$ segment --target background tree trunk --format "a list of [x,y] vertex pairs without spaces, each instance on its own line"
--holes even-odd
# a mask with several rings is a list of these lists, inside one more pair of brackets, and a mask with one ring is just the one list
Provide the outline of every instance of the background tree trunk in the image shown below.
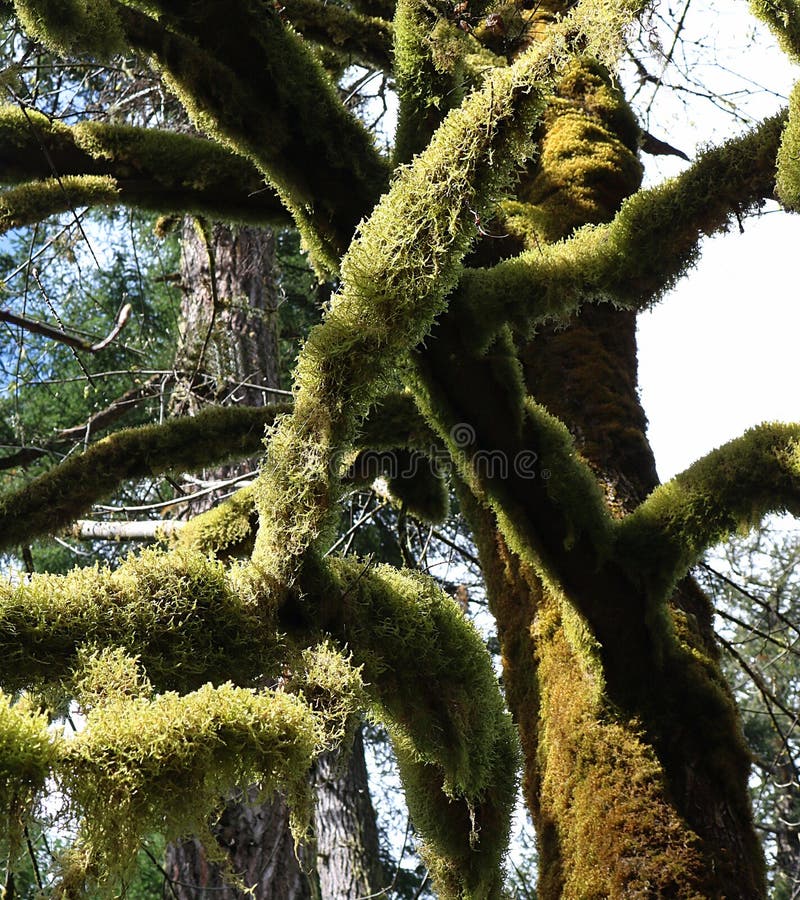
[[[262,406],[269,401],[268,387],[277,387],[279,378],[277,309],[280,295],[273,231],[248,227],[233,229],[219,224],[204,229],[187,217],[182,232],[181,280],[184,292],[181,313],[181,342],[175,367],[185,375],[172,403],[176,413],[193,414],[207,401]],[[358,731],[352,754],[335,751],[322,755],[310,775],[317,790],[318,801],[314,819],[317,858],[308,858],[310,848],[300,848],[300,862],[289,827],[289,811],[281,795],[264,804],[231,799],[212,831],[229,858],[231,867],[259,900],[309,900],[320,893],[325,900],[354,900],[377,892],[383,886],[374,809],[370,800],[362,736]],[[165,867],[171,882],[164,896],[186,900],[211,895],[222,900],[237,900],[246,896],[208,856],[199,840],[191,839],[167,846]],[[256,460],[204,471],[205,480],[225,480],[254,468]],[[192,516],[212,507],[216,499],[212,492],[191,503]]]

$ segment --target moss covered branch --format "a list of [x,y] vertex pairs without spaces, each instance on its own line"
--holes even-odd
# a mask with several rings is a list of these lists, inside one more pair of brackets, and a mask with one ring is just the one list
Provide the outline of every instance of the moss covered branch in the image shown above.
[[338,492],[336,470],[341,453],[353,443],[358,424],[404,354],[424,339],[460,274],[460,263],[476,233],[475,210],[482,210],[494,192],[504,187],[514,166],[530,151],[530,133],[543,101],[534,84],[544,62],[534,51],[509,68],[491,73],[487,87],[473,95],[447,117],[427,149],[401,173],[353,243],[342,263],[343,284],[324,323],[311,332],[298,362],[295,413],[274,433],[268,469],[256,488],[262,523],[256,546],[257,558],[269,570],[289,574],[310,545],[325,538]]
[[769,512],[788,512],[800,516],[800,425],[764,424],[746,432],[743,436],[713,451],[667,483],[657,488],[637,510],[619,523],[616,530],[616,556],[639,582],[644,582],[654,596],[665,597],[676,581],[686,573],[704,551],[735,532],[753,527]]
[[9,691],[69,682],[80,651],[88,647],[123,647],[130,656],[137,656],[157,689],[193,689],[209,680],[217,683],[235,677],[239,684],[249,684],[276,665],[277,640],[268,610],[250,587],[248,577],[237,570],[227,570],[198,551],[174,550],[170,554],[148,549],[112,571],[106,568],[76,569],[66,575],[34,575],[18,584],[0,583],[0,683]]
[[395,743],[410,809],[424,842],[424,851],[441,898],[500,897],[501,868],[516,791],[518,755],[516,733],[505,708],[491,661],[480,636],[456,604],[428,577],[383,566],[370,569],[355,559],[331,559],[314,594],[326,598],[317,611],[323,627],[348,646],[353,662],[362,667],[365,686],[376,705],[376,714],[388,724]]
[[145,477],[176,469],[190,470],[256,454],[263,448],[264,428],[287,406],[270,406],[258,408],[234,407],[212,407],[191,418],[177,418],[161,424],[121,430],[93,445],[83,454],[73,456],[17,491],[0,498],[0,547],[8,548],[63,528],[88,510],[94,502],[111,493],[126,479]]
[[257,224],[286,224],[289,215],[272,190],[264,188],[263,179],[251,163],[206,138],[117,124],[85,122],[69,127],[34,111],[6,105],[0,108],[0,182],[19,185],[0,194],[0,228],[4,230],[36,222],[47,216],[83,205],[126,205],[166,213],[184,211],[224,220]]
[[790,97],[788,120],[783,133],[777,160],[778,167],[776,192],[783,206],[787,209],[796,212],[800,212],[800,81],[795,86]]
[[774,194],[777,156],[785,115],[770,118],[744,136],[704,153],[685,173],[655,188],[640,191],[624,202],[619,213],[610,224],[584,227],[568,240],[523,253],[488,270],[466,270],[451,306],[462,319],[461,332],[466,345],[484,347],[503,324],[510,322],[526,333],[536,324],[549,319],[567,320],[584,302],[604,300],[632,309],[646,308],[667,291],[696,262],[702,237],[726,228],[732,220]]
[[335,87],[312,52],[297,33],[284,25],[275,6],[238,0],[224,5],[211,2],[197,4],[148,3],[146,8],[159,16],[159,22],[127,6],[119,10],[130,45],[153,58],[198,128],[252,160],[275,187],[301,231],[318,268],[334,273],[360,219],[371,209],[388,180],[388,167],[366,130],[342,104]]
[[389,22],[374,15],[365,15],[338,5],[312,0],[287,0],[283,4],[283,13],[297,30],[308,40],[333,50],[365,65],[392,72],[392,27]]

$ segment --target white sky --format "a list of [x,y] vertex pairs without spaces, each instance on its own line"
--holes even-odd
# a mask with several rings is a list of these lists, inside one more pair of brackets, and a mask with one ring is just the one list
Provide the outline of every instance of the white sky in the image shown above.
[[[731,232],[705,241],[699,265],[654,310],[639,317],[639,368],[641,397],[650,423],[649,436],[663,481],[715,447],[763,421],[800,421],[796,370],[800,333],[800,216],[779,212],[773,204],[763,216],[744,220],[744,235],[735,226]],[[684,73],[714,87],[743,118],[762,119],[780,108],[800,71],[792,67],[752,17],[744,0],[692,0],[677,65]],[[649,129],[694,157],[699,145],[716,143],[743,130],[744,124],[703,99],[661,89],[653,103]],[[658,158],[648,165],[648,180],[655,183],[687,166],[674,158]],[[663,1],[661,6],[682,10],[687,0]],[[716,62],[708,58],[708,44],[715,46]],[[646,107],[646,97],[640,97],[637,105]],[[663,47],[670,37],[661,35]]]

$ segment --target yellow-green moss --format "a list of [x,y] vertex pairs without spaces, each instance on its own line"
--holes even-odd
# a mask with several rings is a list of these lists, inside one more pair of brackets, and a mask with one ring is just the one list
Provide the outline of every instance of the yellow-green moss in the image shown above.
[[68,525],[127,479],[145,477],[175,469],[191,470],[232,459],[241,459],[257,452],[261,448],[264,428],[284,406],[256,407],[208,407],[196,416],[171,419],[161,424],[121,430],[93,444],[83,454],[76,454],[15,492],[0,497],[0,546],[7,547],[26,542],[33,537],[54,532]]
[[14,0],[14,9],[23,27],[33,39],[58,52],[68,56],[77,53],[86,52],[103,57],[126,50],[123,32],[115,5],[111,0]]
[[38,793],[43,790],[46,781],[58,756],[60,742],[49,732],[47,716],[37,709],[30,699],[24,696],[15,701],[0,689],[0,835],[8,847],[12,860],[20,850],[20,842],[25,820]]
[[318,720],[302,699],[278,691],[257,692],[223,684],[218,687],[206,685],[189,695],[166,694],[157,697],[108,695],[88,712],[86,726],[66,747],[61,776],[72,803],[81,816],[80,842],[101,874],[106,891],[130,869],[141,839],[155,830],[171,839],[190,833],[207,834],[207,820],[231,785],[259,783],[266,796],[279,787],[287,793],[300,834],[311,810],[307,775],[320,735]]
[[252,485],[238,491],[229,498],[212,509],[191,519],[178,533],[176,541],[177,546],[190,548],[204,553],[213,554],[221,558],[233,555],[243,556],[251,550],[257,525],[257,516]]
[[280,644],[272,623],[269,599],[255,593],[251,575],[245,568],[227,569],[200,553],[180,549],[167,553],[147,549],[112,571],[97,567],[74,570],[65,576],[37,575],[16,585],[0,583],[0,682],[8,689],[68,682],[81,647],[124,647],[128,654],[139,657],[151,681],[159,688],[192,689],[207,680],[222,681],[232,678],[243,684],[252,684],[262,674],[275,670]]
[[112,177],[83,175],[77,176],[64,175],[58,178],[51,178],[22,185],[5,190],[0,195],[0,233],[15,228],[36,223],[52,215],[73,210],[81,206],[95,206],[116,205],[120,200],[120,189]]
[[517,784],[518,749],[515,731],[506,712],[488,654],[475,628],[466,620],[458,605],[425,576],[384,566],[368,569],[362,562],[349,558],[330,560],[326,578],[331,579],[322,613],[328,610],[327,628],[352,652],[352,661],[362,666],[365,687],[373,702],[376,716],[388,724],[399,751],[401,772],[416,826],[420,829],[434,873],[443,873],[436,887],[442,897],[499,897],[500,871]]
[[777,158],[778,169],[777,173],[776,192],[781,203],[785,208],[793,211],[800,212],[800,82],[793,89],[790,98],[788,119],[782,136]]
[[636,579],[645,582],[653,596],[663,598],[705,550],[734,532],[751,528],[767,513],[787,511],[797,516],[800,512],[800,425],[764,424],[746,432],[743,436],[713,451],[667,483],[657,488],[637,510],[616,525],[616,556]]
[[796,0],[750,0],[750,8],[752,12],[769,26],[777,38],[782,48],[795,62],[800,61],[800,12]]

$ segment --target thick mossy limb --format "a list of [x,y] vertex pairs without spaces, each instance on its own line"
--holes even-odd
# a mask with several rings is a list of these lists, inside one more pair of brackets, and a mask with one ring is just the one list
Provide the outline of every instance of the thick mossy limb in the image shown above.
[[275,6],[248,0],[222,4],[210,2],[199,4],[148,3],[147,10],[159,17],[159,21],[128,7],[121,14],[130,45],[152,56],[198,128],[252,160],[276,188],[299,228],[319,270],[334,273],[360,219],[369,211],[387,182],[388,168],[365,128],[342,104],[336,88],[307,44],[282,21]]
[[67,56],[82,52],[105,56],[126,51],[123,31],[117,13],[118,4],[109,0],[14,0],[14,10],[21,24],[31,38],[49,46],[58,52]]
[[789,110],[789,116],[782,136],[777,158],[777,172],[776,193],[782,205],[789,210],[800,212],[800,81],[795,86],[790,97]]
[[283,5],[283,13],[303,37],[370,67],[376,67],[387,72],[392,72],[392,27],[389,21],[373,15],[365,15],[345,7],[316,0],[288,0]]
[[772,195],[775,179],[775,159],[786,117],[778,116],[766,120],[747,134],[703,154],[685,173],[655,188],[642,190],[624,202],[615,219],[607,225],[583,227],[567,240],[525,252],[488,270],[466,270],[451,304],[464,319],[460,331],[468,346],[484,347],[507,321],[526,333],[543,320],[567,320],[584,302],[607,301],[631,309],[647,308],[676,283],[696,261],[702,237],[727,228],[733,218]]
[[264,429],[285,406],[254,407],[210,407],[193,417],[177,418],[161,424],[121,430],[99,441],[83,453],[74,455],[17,491],[0,498],[0,547],[6,548],[25,543],[38,536],[52,533],[68,525],[127,479],[144,477],[176,469],[191,470],[253,455],[262,448]]
[[130,558],[113,572],[105,568],[76,569],[64,576],[36,575],[17,584],[0,583],[0,684],[7,690],[68,683],[81,650],[87,646],[122,646],[130,655],[139,657],[152,683],[159,689],[192,689],[208,680],[219,682],[234,678],[239,684],[248,684],[275,667],[279,641],[275,633],[268,601],[256,592],[245,569],[226,570],[221,563],[210,561],[205,554],[177,549],[168,554],[151,550]]
[[445,1],[438,5],[427,0],[398,0],[394,22],[394,69],[399,105],[394,154],[395,163],[405,163],[425,148],[448,110],[457,107],[463,99],[464,66],[463,59],[469,47],[469,38],[448,17],[453,11]]
[[357,425],[404,354],[425,338],[460,274],[460,263],[476,233],[475,217],[506,184],[513,168],[530,150],[529,136],[543,101],[534,84],[543,64],[539,54],[531,52],[510,68],[491,73],[486,88],[476,92],[445,120],[426,151],[400,174],[350,248],[342,264],[343,286],[323,324],[312,331],[299,358],[296,379],[297,392],[294,416],[285,418],[272,438],[269,465],[256,490],[262,522],[255,550],[266,569],[287,577],[310,544],[324,536],[337,495],[336,474],[337,457],[354,439]]
[[746,432],[743,436],[713,451],[667,483],[657,488],[635,511],[616,525],[616,554],[620,563],[658,599],[666,597],[678,579],[684,575],[705,550],[735,532],[754,527],[769,512],[787,512],[800,516],[800,424],[764,424]]
[[251,552],[257,527],[257,515],[253,490],[251,485],[236,492],[229,498],[213,508],[189,520],[178,533],[175,543],[177,547],[183,547],[224,558],[234,555],[241,556]]
[[319,577],[326,601],[320,610],[322,625],[352,652],[352,662],[363,667],[363,680],[376,708],[376,715],[388,723],[397,745],[409,804],[421,833],[441,897],[499,897],[500,872],[517,785],[518,750],[515,730],[506,711],[489,656],[477,631],[453,600],[445,596],[431,578],[382,566],[371,569],[355,559],[331,559]]
[[770,27],[782,48],[795,62],[800,62],[800,6],[796,0],[750,0],[750,8],[753,13]]
[[[0,106],[0,183],[24,183],[0,196],[4,228],[27,224],[80,205],[111,205],[122,204],[162,212],[186,211],[231,221],[262,223],[289,222],[288,214],[273,192],[263,189],[263,179],[256,168],[247,160],[209,140],[195,136],[110,123],[82,122],[70,127],[34,111],[12,106]],[[51,165],[60,175],[53,179]]]
[[72,176],[66,175],[58,178],[51,178],[14,187],[0,193],[0,233],[16,228],[37,223],[52,215],[70,211],[82,206],[100,207],[118,205],[121,201],[120,190],[114,179],[107,176],[94,176],[88,175]]
[[257,692],[227,684],[214,687],[209,684],[186,696],[170,693],[154,697],[112,696],[88,711],[85,729],[66,745],[58,774],[81,820],[79,841],[97,871],[102,872],[101,894],[114,896],[115,881],[129,873],[141,840],[156,830],[171,840],[188,833],[208,834],[207,817],[221,806],[221,799],[232,786],[259,783],[266,797],[280,787],[288,796],[300,833],[310,813],[308,771],[324,731],[316,714],[302,698],[278,691]]

